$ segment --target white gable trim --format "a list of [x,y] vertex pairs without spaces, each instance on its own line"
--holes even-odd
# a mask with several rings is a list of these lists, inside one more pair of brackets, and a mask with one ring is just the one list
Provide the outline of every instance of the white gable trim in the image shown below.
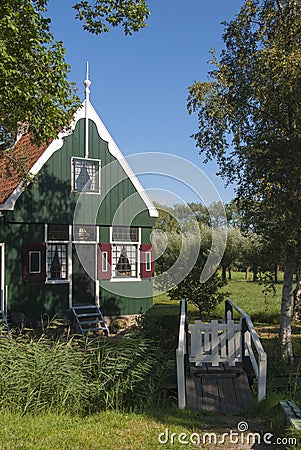
[[[151,201],[149,197],[143,188],[140,182],[130,167],[128,163],[100,118],[90,102],[85,100],[82,105],[75,114],[69,130],[59,133],[57,138],[49,145],[45,151],[29,171],[29,175],[35,176],[54,153],[62,147],[64,143],[64,138],[69,135],[74,131],[76,124],[80,119],[85,118],[86,110],[89,119],[95,123],[99,134],[102,139],[108,142],[108,148],[113,157],[117,159],[147,207],[150,215],[150,217],[158,217],[158,212]],[[24,184],[21,182],[4,203],[0,205],[0,210],[13,210],[16,202],[24,190]]]

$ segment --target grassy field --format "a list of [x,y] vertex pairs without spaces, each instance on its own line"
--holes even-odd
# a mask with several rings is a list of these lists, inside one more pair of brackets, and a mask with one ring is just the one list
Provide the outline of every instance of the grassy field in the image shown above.
[[[1,416],[0,439],[0,449],[49,450],[142,450],[166,448],[170,449],[197,448],[189,442],[191,437],[194,443],[199,436],[200,442],[209,444],[209,438],[205,433],[215,433],[217,442],[222,440],[222,434],[237,429],[238,422],[247,418],[231,417],[221,417],[209,416],[205,417],[199,413],[185,410],[181,411],[175,407],[166,409],[149,411],[143,414],[125,413],[113,411],[104,412],[86,417],[66,415],[42,414],[34,417],[30,415],[20,416],[15,414],[2,412]],[[258,432],[264,434],[268,429],[268,424],[263,418],[248,418],[249,432]],[[185,432],[188,444],[179,443],[179,436]],[[224,444],[215,448],[234,448]],[[201,448],[213,448],[206,445]],[[241,446],[240,448],[251,448]]]
[[[247,421],[250,432],[257,432],[262,435],[268,432],[279,436],[292,436],[300,439],[301,435],[285,429],[284,417],[281,412],[278,405],[280,399],[293,399],[301,403],[300,390],[292,378],[282,389],[272,387],[274,377],[285,373],[289,375],[290,371],[279,360],[279,349],[278,329],[282,283],[277,284],[275,293],[264,291],[263,286],[245,280],[243,273],[234,273],[232,278],[224,288],[231,298],[249,314],[256,325],[269,359],[268,388],[268,399],[244,417],[204,415],[200,413],[179,409],[170,402],[155,409],[147,407],[141,412],[131,412],[123,410],[101,410],[95,404],[95,414],[84,415],[68,412],[56,414],[51,412],[21,414],[11,409],[7,410],[2,397],[0,437],[0,450],[20,449],[25,450],[100,450],[132,450],[196,448],[188,441],[192,435],[195,441],[198,435],[201,443],[205,433],[216,433],[216,440],[221,440],[223,434],[232,430],[236,431],[238,422]],[[165,327],[166,323],[176,321],[179,311],[179,301],[170,301],[165,293],[156,298],[152,314],[161,318],[160,326]],[[218,445],[209,445],[208,438],[205,445],[200,445],[198,448],[209,449],[222,448],[226,450],[242,449],[251,449],[251,446],[239,445],[233,446],[228,442]],[[294,336],[294,347],[297,354],[301,354],[300,325],[293,328]],[[191,321],[197,317],[198,311],[196,307],[189,303],[188,310]],[[222,319],[224,305],[220,305],[213,313],[211,317]],[[287,448],[296,450],[301,448],[300,440],[295,446],[283,446],[272,445],[273,448]],[[300,365],[291,370],[300,372]],[[180,443],[181,436],[188,444]],[[166,434],[168,429],[168,438],[165,444]],[[161,434],[161,443],[157,440]],[[257,448],[272,448],[261,446]]]
[[[264,285],[245,280],[245,274],[241,272],[232,272],[232,280],[228,280],[227,285],[222,289],[228,294],[227,298],[231,298],[235,302],[249,314],[254,323],[263,324],[275,324],[279,323],[281,299],[282,282],[281,281],[275,285],[275,291],[266,289]],[[166,293],[155,297],[155,304],[153,308],[153,313],[164,314],[178,314],[178,310],[179,300],[171,301]],[[224,311],[224,305],[220,304],[211,315],[211,318],[222,319]],[[188,313],[190,320],[194,320],[198,315],[198,309],[192,304],[188,304]]]

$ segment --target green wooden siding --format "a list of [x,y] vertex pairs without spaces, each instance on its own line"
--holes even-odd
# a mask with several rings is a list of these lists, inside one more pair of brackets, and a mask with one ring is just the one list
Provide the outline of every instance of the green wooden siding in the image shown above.
[[[39,173],[36,182],[30,185],[17,201],[14,211],[6,213],[10,221],[34,223],[73,223],[74,210],[80,194],[71,191],[71,157],[84,157],[84,120],[80,119],[77,124],[74,133],[66,138],[62,148],[54,153]],[[101,160],[101,194],[85,194],[80,196],[80,216],[84,223],[103,225],[111,225],[115,216],[119,225],[132,223],[133,226],[153,226],[154,220],[149,215],[144,203],[119,163],[108,151],[108,143],[101,139],[93,122],[89,120],[89,157]],[[118,207],[123,204],[123,209]]]
[[[152,281],[150,280],[123,282],[113,282],[103,280],[100,284],[100,291],[101,295],[100,300],[101,308],[104,314],[116,316],[120,315],[144,313],[153,305],[152,290]],[[120,295],[116,294],[116,290],[119,290]]]
[[26,317],[32,321],[35,322],[41,319],[41,315],[45,313],[52,317],[60,311],[68,308],[68,284],[46,284],[43,282],[35,282],[27,283],[23,281],[22,274],[23,259],[22,250],[23,243],[44,242],[44,225],[40,224],[13,224],[1,222],[0,241],[5,243],[5,284],[8,285],[8,292],[7,305],[10,312],[20,312],[25,313]]
[[[40,171],[35,182],[29,185],[16,202],[14,211],[5,212],[5,218],[0,219],[0,242],[5,242],[5,283],[8,287],[8,309],[12,312],[23,312],[33,320],[39,320],[42,313],[46,313],[51,317],[60,311],[68,308],[69,284],[46,284],[42,282],[25,283],[22,278],[22,244],[45,241],[44,225],[48,223],[65,224],[73,224],[75,207],[79,212],[76,223],[99,225],[99,242],[110,242],[110,225],[129,225],[141,227],[142,243],[149,243],[151,230],[154,223],[144,203],[119,163],[109,152],[108,143],[101,138],[94,123],[89,120],[89,158],[101,160],[101,194],[80,194],[72,191],[71,161],[73,157],[84,157],[84,143],[85,121],[80,119],[72,135],[65,138],[63,147],[54,153]],[[152,304],[152,280],[142,280],[135,282],[119,282],[120,293],[111,293],[111,288],[116,282],[100,281],[100,299],[106,314],[115,315],[116,309],[122,314],[137,314],[141,311],[145,312]]]

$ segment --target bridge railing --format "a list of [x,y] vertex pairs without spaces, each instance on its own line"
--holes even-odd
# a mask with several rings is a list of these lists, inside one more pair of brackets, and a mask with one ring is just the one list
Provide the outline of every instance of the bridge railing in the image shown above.
[[187,339],[186,335],[187,327],[187,303],[183,299],[180,303],[180,319],[178,341],[178,346],[176,350],[177,379],[178,393],[178,407],[182,409],[186,407],[186,371],[185,362],[187,351]]
[[242,365],[244,362],[245,358],[250,358],[251,363],[258,382],[258,388],[257,397],[258,401],[263,400],[266,396],[267,359],[267,355],[263,348],[260,340],[255,329],[251,319],[236,303],[229,299],[225,303],[225,322],[233,319],[233,310],[239,313],[241,324],[241,339]]

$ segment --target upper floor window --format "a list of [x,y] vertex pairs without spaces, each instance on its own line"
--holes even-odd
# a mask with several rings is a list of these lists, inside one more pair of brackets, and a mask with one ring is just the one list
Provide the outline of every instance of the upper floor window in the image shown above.
[[72,161],[72,187],[73,191],[81,192],[94,193],[99,193],[100,189],[100,161],[96,160],[77,158],[73,158]]

